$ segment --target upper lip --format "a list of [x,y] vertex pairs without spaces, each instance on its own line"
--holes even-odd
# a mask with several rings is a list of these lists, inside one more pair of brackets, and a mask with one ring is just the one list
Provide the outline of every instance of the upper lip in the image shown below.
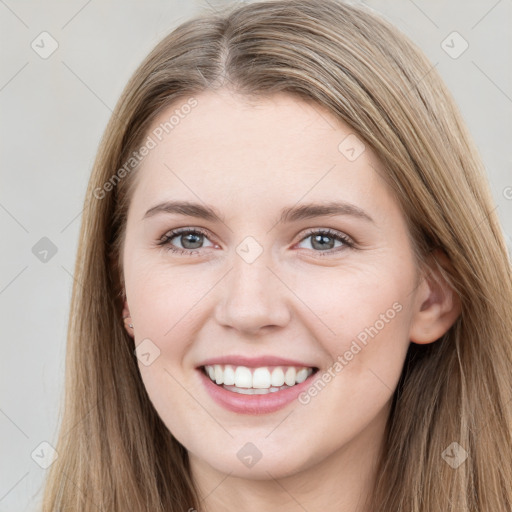
[[315,366],[301,361],[278,357],[278,356],[267,355],[256,357],[250,357],[239,355],[227,355],[207,359],[198,365],[197,367],[227,364],[235,366],[255,367],[276,366],[288,366],[312,368],[316,368]]

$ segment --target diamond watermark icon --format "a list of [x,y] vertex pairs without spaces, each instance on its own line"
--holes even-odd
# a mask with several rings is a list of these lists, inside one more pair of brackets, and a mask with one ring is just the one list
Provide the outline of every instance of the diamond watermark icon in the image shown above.
[[32,248],[32,253],[43,263],[47,263],[57,252],[57,247],[48,237],[42,237]]
[[31,454],[31,457],[34,461],[37,464],[43,469],[47,469],[58,457],[57,451],[48,442],[43,441],[35,448]]
[[262,458],[262,454],[260,450],[252,443],[248,441],[237,453],[237,457],[243,464],[249,468],[251,468]]
[[441,48],[453,59],[457,59],[467,50],[469,46],[468,42],[464,39],[462,35],[456,31],[452,31],[441,43]]
[[137,359],[145,366],[150,366],[160,355],[160,350],[157,345],[148,338],[142,340],[140,344],[136,347],[135,352]]
[[443,451],[441,456],[445,461],[448,464],[454,469],[457,469],[460,465],[464,463],[468,456],[468,454],[464,448],[456,442],[453,442]]
[[338,146],[339,152],[347,158],[351,162],[355,161],[360,155],[364,153],[365,149],[365,144],[354,134],[350,134],[344,138]]
[[257,242],[255,238],[251,236],[247,236],[237,247],[236,250],[237,254],[247,263],[251,264],[261,255],[263,251],[263,247]]
[[34,51],[43,59],[49,58],[57,49],[59,45],[57,41],[47,31],[43,31],[32,41],[31,46]]

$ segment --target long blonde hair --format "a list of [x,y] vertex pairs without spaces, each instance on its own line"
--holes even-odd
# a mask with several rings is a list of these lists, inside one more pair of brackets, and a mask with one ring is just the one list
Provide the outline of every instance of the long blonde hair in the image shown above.
[[[411,344],[394,398],[376,482],[369,510],[384,512],[482,512],[510,510],[512,499],[512,315],[512,278],[507,251],[481,162],[452,98],[432,65],[406,37],[369,11],[333,0],[278,0],[239,5],[222,12],[203,14],[182,24],[158,44],[129,80],[105,131],[88,185],[78,248],[68,334],[65,401],[57,447],[58,457],[50,468],[44,496],[43,512],[135,511],[172,512],[201,507],[190,473],[187,453],[166,428],[148,398],[137,367],[132,339],[125,332],[121,316],[123,287],[121,252],[127,212],[138,166],[119,171],[146,139],[150,124],[162,110],[209,89],[222,87],[257,98],[282,91],[323,107],[350,126],[373,149],[388,171],[386,177],[405,215],[418,257],[424,262],[435,248],[445,252],[452,266],[444,272],[460,298],[462,311],[454,326],[439,340],[426,346]],[[446,462],[446,448],[451,457],[454,446],[468,458],[456,468]]]

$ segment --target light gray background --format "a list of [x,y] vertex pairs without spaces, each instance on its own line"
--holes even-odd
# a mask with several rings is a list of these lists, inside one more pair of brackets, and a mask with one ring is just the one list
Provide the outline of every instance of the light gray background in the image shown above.
[[[0,0],[1,68],[0,72],[1,150],[0,224],[2,232],[0,291],[1,330],[0,413],[0,512],[35,511],[45,471],[30,456],[41,442],[55,443],[59,403],[63,389],[65,340],[78,235],[86,186],[101,134],[124,85],[136,67],[157,42],[180,23],[197,12],[222,6],[222,1],[153,0],[146,2],[111,0],[74,0],[69,2]],[[511,55],[512,43],[512,0],[433,0],[369,0],[364,2],[393,22],[418,44],[438,69],[457,100],[482,155],[505,233],[512,234],[512,160],[510,155],[512,115]],[[455,30],[470,44],[468,48],[457,60],[448,55],[440,44]],[[30,45],[45,30],[58,42],[58,48],[47,60],[40,57]],[[56,254],[43,263],[31,250],[42,237],[48,237],[57,248]],[[37,449],[34,459],[44,460],[45,447]],[[447,42],[457,50],[461,41]]]

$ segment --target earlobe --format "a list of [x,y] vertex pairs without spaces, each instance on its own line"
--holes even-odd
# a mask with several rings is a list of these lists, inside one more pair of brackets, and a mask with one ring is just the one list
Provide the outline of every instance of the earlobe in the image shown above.
[[456,292],[448,281],[445,272],[450,266],[449,258],[439,249],[433,256],[434,261],[429,267],[429,271],[423,278],[418,288],[416,309],[411,326],[410,335],[410,341],[419,344],[426,344],[434,342],[443,336],[454,324],[461,312],[460,300]]
[[122,315],[124,322],[124,326],[129,335],[132,337],[134,336],[134,330],[130,312],[129,309],[126,299],[125,298]]

